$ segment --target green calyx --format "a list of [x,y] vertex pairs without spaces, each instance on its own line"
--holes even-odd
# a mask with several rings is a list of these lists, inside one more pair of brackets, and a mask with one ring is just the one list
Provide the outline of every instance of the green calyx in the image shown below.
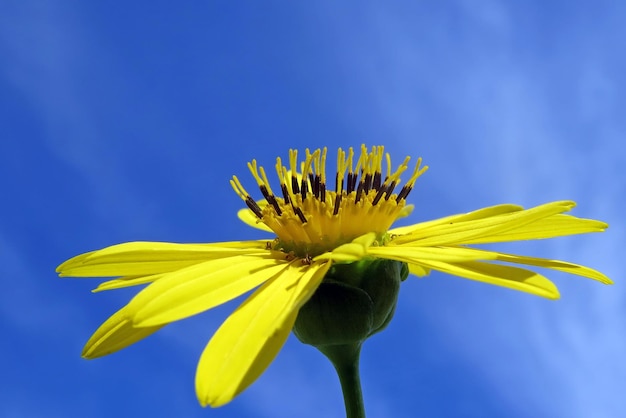
[[401,281],[405,280],[408,275],[408,266],[401,262],[377,259],[366,259],[354,263],[333,265],[314,294],[300,310],[293,329],[294,333],[301,342],[314,346],[330,360],[336,370],[341,384],[347,418],[365,418],[365,409],[362,394],[359,373],[359,360],[362,344],[370,336],[382,330],[388,325],[394,314]]
[[301,342],[312,345],[320,349],[324,346],[333,345],[360,344],[372,335],[384,329],[392,318],[395,310],[400,284],[408,275],[408,266],[404,263],[390,260],[374,259],[366,259],[354,263],[333,265],[315,293],[300,310],[293,329],[294,333]]

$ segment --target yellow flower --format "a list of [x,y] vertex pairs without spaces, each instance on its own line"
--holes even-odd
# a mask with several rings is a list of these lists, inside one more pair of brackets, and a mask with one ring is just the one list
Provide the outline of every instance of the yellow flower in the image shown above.
[[115,352],[148,336],[167,324],[202,312],[256,289],[226,320],[211,339],[200,357],[196,375],[196,390],[201,405],[220,406],[230,401],[258,378],[277,354],[291,331],[299,310],[316,290],[333,263],[352,263],[366,258],[396,260],[407,264],[411,274],[422,276],[433,270],[555,299],[560,295],[553,283],[538,273],[506,263],[546,268],[588,277],[609,285],[611,280],[597,270],[567,262],[516,255],[476,248],[469,245],[556,237],[606,230],[606,223],[563,214],[575,206],[574,202],[558,201],[527,209],[515,205],[505,204],[393,229],[389,228],[398,218],[409,215],[413,207],[405,202],[419,176],[427,169],[418,161],[409,179],[396,194],[401,174],[408,169],[408,156],[393,173],[390,158],[381,147],[363,147],[357,160],[351,148],[347,153],[339,149],[334,191],[326,190],[326,149],[307,152],[303,161],[299,163],[297,151],[291,149],[287,167],[277,158],[276,170],[280,183],[280,196],[274,194],[264,170],[253,160],[248,166],[265,199],[255,201],[235,176],[230,183],[249,208],[239,212],[239,217],[248,224],[275,234],[274,240],[240,241],[205,244],[184,244],[157,242],[130,242],[79,255],[61,264],[57,270],[61,276],[86,277],[114,276],[118,278],[100,284],[95,291],[147,284],[129,303],[104,322],[87,342],[83,352],[84,358],[95,358]]

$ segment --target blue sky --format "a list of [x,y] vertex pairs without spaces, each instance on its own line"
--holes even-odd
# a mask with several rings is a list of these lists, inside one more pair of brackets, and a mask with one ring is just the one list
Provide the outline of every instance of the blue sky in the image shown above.
[[507,251],[565,259],[598,268],[617,282],[611,286],[550,272],[563,297],[556,302],[436,273],[403,283],[397,314],[387,330],[369,340],[363,350],[362,373],[366,406],[370,417],[615,417],[626,413],[626,306],[622,265],[626,232],[623,223],[626,118],[624,3],[613,1],[504,2],[495,0],[436,2],[205,2],[103,2],[8,0],[0,3],[0,175],[4,198],[0,211],[0,314],[2,373],[0,384],[0,415],[10,417],[186,416],[191,417],[342,417],[344,409],[336,376],[322,355],[291,337],[272,366],[251,388],[226,407],[203,410],[196,401],[193,385],[196,362],[206,342],[236,302],[167,327],[154,336],[112,356],[92,361],[80,359],[81,346],[100,323],[132,297],[133,289],[91,295],[98,279],[57,279],[53,268],[72,255],[121,242],[137,240],[204,242],[263,238],[262,234],[238,222],[234,212],[243,205],[227,183],[233,173],[252,186],[245,163],[254,158],[267,167],[291,148],[341,147],[384,144],[397,162],[407,155],[422,156],[431,169],[419,181],[409,200],[417,206],[409,221],[425,220],[504,202],[529,206],[553,200],[572,199],[579,203],[573,214],[609,222],[607,233],[501,246]]

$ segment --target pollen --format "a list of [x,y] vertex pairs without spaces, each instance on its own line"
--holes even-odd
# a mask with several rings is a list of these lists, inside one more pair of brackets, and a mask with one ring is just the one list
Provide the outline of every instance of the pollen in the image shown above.
[[[360,155],[356,160],[352,147],[345,151],[338,149],[334,191],[327,189],[326,167],[327,149],[305,150],[305,159],[298,161],[298,150],[289,150],[289,161],[285,166],[279,156],[275,166],[280,186],[280,197],[272,189],[264,168],[254,160],[248,163],[248,167],[265,199],[257,201],[246,191],[235,175],[231,181],[232,187],[258,219],[276,233],[277,238],[272,245],[272,249],[279,250],[305,258],[317,255],[350,241],[359,236],[373,232],[381,241],[390,227],[401,215],[407,199],[416,181],[429,167],[421,165],[421,157],[417,162],[411,176],[398,193],[393,193],[401,184],[400,177],[409,167],[409,156],[392,172],[391,158],[382,146],[368,147],[362,144]],[[383,173],[383,164],[386,169]]]

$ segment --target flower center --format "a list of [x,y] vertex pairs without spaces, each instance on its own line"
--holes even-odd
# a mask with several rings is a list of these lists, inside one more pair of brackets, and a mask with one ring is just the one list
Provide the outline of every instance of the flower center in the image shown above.
[[[366,233],[375,232],[380,241],[395,220],[402,216],[406,205],[405,199],[411,191],[416,180],[428,167],[421,167],[421,157],[417,162],[412,176],[397,194],[393,193],[400,182],[400,176],[408,167],[408,156],[392,174],[390,155],[384,152],[384,146],[372,147],[371,152],[362,144],[360,156],[354,165],[354,153],[351,147],[346,153],[339,147],[337,158],[337,170],[335,180],[335,191],[326,190],[326,148],[316,150],[311,153],[307,148],[304,160],[298,166],[298,150],[289,150],[289,168],[283,165],[281,159],[277,157],[276,170],[280,183],[282,197],[278,197],[273,193],[263,167],[258,167],[255,159],[248,166],[266,200],[256,202],[243,187],[235,175],[231,181],[232,187],[258,219],[275,232],[278,237],[272,249],[291,252],[300,257],[315,256],[350,241]],[[386,173],[383,179],[383,156],[386,161]]]

